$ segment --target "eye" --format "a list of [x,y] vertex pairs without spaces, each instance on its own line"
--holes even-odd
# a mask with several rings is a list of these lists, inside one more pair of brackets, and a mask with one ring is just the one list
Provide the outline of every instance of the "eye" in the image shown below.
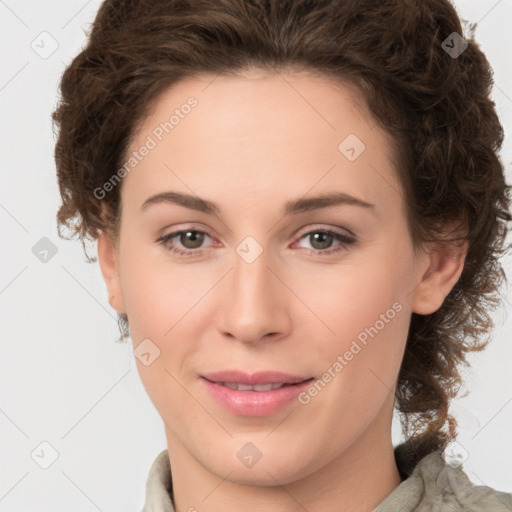
[[[201,253],[196,249],[200,248],[206,237],[211,238],[206,232],[192,229],[183,230],[174,232],[161,237],[156,241],[163,245],[167,249],[173,252],[183,255],[189,255],[195,253]],[[169,243],[176,238],[177,238],[179,242],[186,249],[181,249],[180,247],[176,247],[174,243]]]
[[[347,245],[353,244],[356,240],[351,236],[330,230],[318,229],[306,233],[300,237],[299,241],[305,239],[310,242],[311,247],[305,247],[316,254],[323,255],[327,255],[345,249]],[[332,243],[337,239],[340,243],[332,248]]]
[[[206,238],[213,239],[206,232],[194,229],[185,229],[170,233],[159,238],[155,241],[162,245],[168,250],[177,254],[187,256],[199,255]],[[319,256],[324,256],[346,249],[347,245],[352,244],[356,241],[354,237],[330,230],[320,229],[316,229],[303,234],[295,244],[306,238],[310,243],[311,247],[303,248]],[[337,240],[339,244],[332,247],[332,243]]]

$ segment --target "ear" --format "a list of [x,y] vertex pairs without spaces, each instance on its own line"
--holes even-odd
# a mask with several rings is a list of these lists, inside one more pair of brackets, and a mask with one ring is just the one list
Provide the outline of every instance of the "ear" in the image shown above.
[[467,251],[467,243],[459,245],[447,244],[438,245],[434,248],[431,248],[426,255],[426,259],[428,267],[424,272],[419,285],[415,288],[412,303],[412,311],[418,314],[425,315],[433,313],[440,308],[444,300],[459,279],[462,272]]
[[118,267],[117,257],[114,243],[110,236],[103,230],[98,230],[97,246],[98,254],[98,259],[103,277],[106,285],[109,297],[109,305],[120,313],[126,313],[121,288]]

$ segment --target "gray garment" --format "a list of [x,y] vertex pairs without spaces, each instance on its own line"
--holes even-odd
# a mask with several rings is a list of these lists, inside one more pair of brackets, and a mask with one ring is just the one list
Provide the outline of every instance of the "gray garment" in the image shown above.
[[[477,486],[471,483],[461,467],[454,468],[445,463],[441,452],[437,451],[426,456],[413,468],[407,469],[407,462],[397,457],[395,447],[395,456],[400,473],[406,477],[398,487],[393,490],[373,512],[454,512],[458,511],[471,512],[512,512],[512,494],[498,491],[486,486]],[[142,512],[175,512],[171,497],[172,482],[168,452],[166,448],[157,456],[150,469],[146,484],[146,500]]]

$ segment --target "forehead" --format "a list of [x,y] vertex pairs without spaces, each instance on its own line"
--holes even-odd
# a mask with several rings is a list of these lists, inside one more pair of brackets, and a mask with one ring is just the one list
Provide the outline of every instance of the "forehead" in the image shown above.
[[265,191],[288,190],[291,198],[305,194],[314,187],[319,191],[340,190],[363,196],[369,202],[396,203],[399,184],[391,160],[391,139],[377,125],[366,109],[361,95],[352,87],[333,82],[327,78],[299,72],[272,73],[255,69],[236,76],[205,75],[187,78],[167,89],[157,99],[132,140],[127,156],[146,145],[151,147],[126,178],[126,195],[140,203],[150,194],[162,191],[166,186],[194,192],[204,197],[215,195],[233,201],[242,197],[261,194]]
[[[317,75],[310,71],[271,71],[259,69],[247,69],[233,76],[203,74],[182,79],[162,92],[153,103],[150,113],[138,128],[146,133],[163,121],[169,120],[174,112],[180,116],[172,121],[172,131],[184,118],[181,109],[186,110],[185,118],[191,110],[195,117],[200,117],[203,129],[227,132],[234,129],[241,135],[246,133],[254,136],[256,130],[262,134],[272,129],[285,133],[287,128],[292,128],[294,137],[302,133],[310,138],[313,131],[341,131],[351,125],[354,130],[361,129],[364,124],[372,127],[375,123],[367,109],[362,95],[354,85],[335,81],[323,75]],[[187,104],[192,97],[197,103],[197,108],[188,109]],[[204,124],[209,117],[208,125]]]

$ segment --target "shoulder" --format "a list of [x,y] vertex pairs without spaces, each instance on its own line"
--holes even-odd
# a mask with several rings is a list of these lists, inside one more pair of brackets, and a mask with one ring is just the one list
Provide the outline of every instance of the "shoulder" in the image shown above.
[[467,511],[476,512],[512,512],[512,494],[499,491],[484,485],[476,485],[471,482],[461,466],[453,467],[445,462],[442,452],[436,451],[424,457],[417,463],[412,472],[375,510],[375,512],[449,512]]
[[146,482],[146,494],[144,506],[141,512],[174,512],[174,505],[172,499],[172,478],[168,450],[166,449],[158,454],[151,466]]
[[458,510],[465,511],[470,510],[474,512],[486,511],[512,511],[512,494],[501,492],[484,485],[474,485],[464,471],[462,466],[454,467],[446,463],[441,452],[437,451],[421,459],[411,476],[421,481],[423,485],[423,500],[426,504],[417,510],[447,510],[454,511]]

